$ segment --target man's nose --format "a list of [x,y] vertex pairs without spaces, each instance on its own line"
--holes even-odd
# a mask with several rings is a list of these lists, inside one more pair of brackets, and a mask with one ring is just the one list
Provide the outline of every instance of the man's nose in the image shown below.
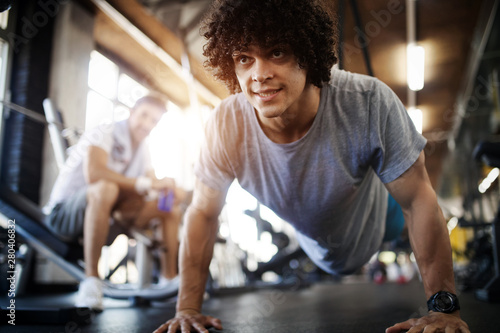
[[254,68],[252,74],[252,80],[256,82],[263,82],[273,77],[272,67],[267,61],[261,60],[256,60],[254,66]]
[[143,124],[142,128],[144,131],[151,132],[154,127],[155,127],[153,123],[154,122],[147,122]]

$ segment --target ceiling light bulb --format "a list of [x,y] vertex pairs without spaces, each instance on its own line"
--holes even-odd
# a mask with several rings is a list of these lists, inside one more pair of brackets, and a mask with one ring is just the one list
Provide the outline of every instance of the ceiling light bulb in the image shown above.
[[425,54],[425,49],[421,46],[414,44],[409,44],[407,47],[407,80],[409,88],[414,91],[418,91],[422,89],[424,85],[424,76]]

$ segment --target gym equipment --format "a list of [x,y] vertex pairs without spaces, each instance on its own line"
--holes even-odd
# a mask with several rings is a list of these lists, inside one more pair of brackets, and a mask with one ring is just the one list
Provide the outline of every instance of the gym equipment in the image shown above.
[[[497,209],[497,211],[493,221],[491,224],[491,241],[493,257],[493,277],[480,289],[476,290],[475,294],[478,299],[485,301],[500,301],[500,229],[500,209]],[[489,166],[499,168],[500,166],[500,142],[492,142],[482,141],[477,144],[473,153],[475,159],[484,163]]]
[[290,239],[286,233],[275,231],[271,223],[263,219],[260,214],[260,205],[258,202],[256,210],[244,210],[245,214],[255,219],[257,230],[257,238],[260,240],[262,234],[267,231],[271,236],[272,242],[278,249],[277,253],[267,262],[259,262],[256,270],[250,270],[243,259],[240,263],[247,280],[247,283],[251,285],[260,284],[264,273],[269,272],[274,272],[280,277],[280,281],[276,284],[271,284],[275,287],[285,287],[290,286],[294,287],[303,286],[308,286],[310,280],[316,280],[319,270],[307,256],[300,246],[291,246]]
[[[261,239],[263,233],[269,233],[273,244],[278,248],[277,253],[266,262],[255,262],[256,259],[250,260],[253,255],[250,250],[243,250],[239,245],[232,241],[230,228],[228,228],[229,234],[224,236],[218,235],[214,249],[214,253],[206,288],[208,293],[217,295],[252,290],[257,290],[269,288],[293,290],[309,286],[311,282],[317,281],[321,272],[312,262],[296,242],[292,242],[287,234],[283,232],[275,231],[272,224],[261,217],[260,212],[260,202],[254,210],[246,210],[242,212],[255,220],[257,231],[257,240]],[[271,281],[265,279],[264,273],[274,273],[275,279]]]
[[249,216],[255,219],[257,228],[257,237],[260,241],[261,236],[263,232],[267,232],[271,234],[272,239],[272,243],[277,246],[278,250],[281,250],[287,247],[290,243],[289,238],[285,233],[281,232],[275,232],[271,223],[265,220],[260,217],[259,203],[256,210],[245,210],[244,213]]
[[65,131],[63,123],[62,114],[57,110],[55,108],[51,100],[47,98],[43,101],[43,105],[48,129],[56,160],[59,169],[61,169],[65,162],[67,157],[67,152],[70,146],[70,145],[64,131]]

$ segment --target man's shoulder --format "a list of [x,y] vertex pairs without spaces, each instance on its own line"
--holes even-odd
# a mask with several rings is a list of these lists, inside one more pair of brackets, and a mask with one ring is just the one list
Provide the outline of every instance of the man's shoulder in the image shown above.
[[231,95],[223,100],[217,109],[219,112],[223,112],[227,113],[241,111],[239,110],[246,109],[250,106],[251,107],[250,103],[249,103],[244,94],[240,92],[240,93],[235,94]]
[[243,93],[239,93],[230,96],[223,100],[220,104],[213,112],[212,117],[217,123],[222,124],[222,123],[227,124],[235,122],[239,122],[243,121],[244,117],[247,117],[252,109],[251,105],[248,101]]
[[340,92],[368,93],[372,92],[380,86],[382,82],[376,78],[368,75],[357,73],[350,72],[345,70],[336,69],[332,69],[331,74],[331,79],[329,85],[331,88]]

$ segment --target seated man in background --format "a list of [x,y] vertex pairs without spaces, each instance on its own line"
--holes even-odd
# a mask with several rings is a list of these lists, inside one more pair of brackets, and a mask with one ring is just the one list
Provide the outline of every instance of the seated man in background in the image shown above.
[[[427,142],[415,129],[402,103],[388,86],[373,77],[331,69],[337,59],[335,55],[336,39],[335,25],[324,10],[313,0],[216,0],[203,25],[206,63],[234,94],[224,100],[212,114],[206,128],[207,138],[195,171],[197,178],[192,202],[186,214],[180,254],[180,271],[181,281],[175,317],[159,327],[158,332],[207,332],[206,327],[222,328],[220,320],[201,314],[204,290],[218,228],[218,217],[224,204],[227,191],[234,179],[259,201],[295,227],[299,243],[312,260],[326,272],[339,275],[353,273],[362,266],[379,250],[382,243],[398,236],[406,222],[412,247],[420,269],[429,309],[427,315],[390,326],[386,332],[469,332],[467,325],[461,319],[455,290],[450,242],[447,227],[425,168],[423,149]],[[405,217],[392,219],[392,215]],[[393,213],[402,209],[401,215]]]
[[177,268],[178,242],[178,233],[181,217],[178,205],[174,204],[169,211],[158,210],[156,198],[150,199],[152,193],[175,191],[175,181],[169,178],[157,179],[152,168],[148,144],[146,139],[166,111],[166,101],[160,96],[152,94],[139,99],[131,110],[129,118],[114,124],[102,125],[86,132],[75,146],[71,148],[69,156],[56,181],[47,206],[50,210],[46,223],[52,231],[62,239],[72,241],[83,235],[85,270],[87,278],[81,282],[76,302],[76,306],[102,310],[102,284],[98,276],[98,262],[102,248],[106,243],[110,228],[110,221],[116,221],[126,226],[145,228],[152,219],[156,218],[162,221],[162,238],[165,249],[161,255],[162,274],[158,286],[170,287],[178,285]]

